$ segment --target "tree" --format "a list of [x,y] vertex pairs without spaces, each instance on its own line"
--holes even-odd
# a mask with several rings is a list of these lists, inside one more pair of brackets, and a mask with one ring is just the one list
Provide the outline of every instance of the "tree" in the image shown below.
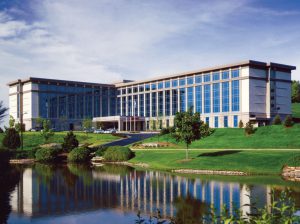
[[88,132],[92,127],[92,119],[88,118],[85,118],[83,121],[83,127],[87,132],[86,132],[88,135]]
[[2,123],[3,119],[8,115],[6,114],[8,110],[9,109],[3,106],[3,101],[0,101],[0,123]]
[[186,159],[188,159],[188,148],[189,146],[192,142],[201,138],[201,134],[200,129],[201,125],[200,114],[198,113],[193,113],[192,109],[187,110],[189,111],[184,112],[176,113],[174,121],[175,127],[175,131],[172,135],[176,140],[178,142],[184,142],[186,146]]
[[244,126],[243,121],[241,119],[239,122],[239,128],[243,128]]
[[9,122],[9,128],[14,128],[15,126],[15,121],[14,117],[10,115]]
[[298,81],[293,80],[292,83],[292,91],[291,95],[292,99],[291,98],[292,102],[293,103],[300,103],[300,82]]
[[291,116],[289,115],[287,115],[284,121],[284,126],[287,127],[292,127],[293,125],[293,121]]
[[280,116],[277,114],[274,119],[273,121],[273,125],[281,125],[282,123]]
[[254,134],[255,131],[253,126],[251,122],[249,121],[248,121],[245,126],[245,129],[244,130],[246,135],[249,135]]
[[35,124],[36,122],[35,127],[40,128],[42,128],[44,119],[40,117],[39,117],[35,119]]
[[2,142],[3,146],[4,146],[10,149],[14,149],[14,150],[20,147],[21,145],[21,141],[19,133],[17,132],[15,128],[7,128],[5,132],[4,138],[3,138]]
[[41,134],[43,137],[45,141],[45,144],[54,134],[53,130],[49,127],[51,127],[51,123],[50,120],[45,119],[44,121],[43,119],[43,129],[41,130]]
[[70,152],[73,149],[77,147],[78,147],[79,143],[76,137],[72,131],[69,131],[65,137],[64,136],[64,141],[62,145],[64,151]]

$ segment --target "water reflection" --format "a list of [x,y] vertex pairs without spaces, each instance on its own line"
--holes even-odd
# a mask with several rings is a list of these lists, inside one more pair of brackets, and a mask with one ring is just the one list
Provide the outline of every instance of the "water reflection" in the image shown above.
[[[214,205],[218,214],[224,204],[227,208],[230,214],[234,214],[234,208],[255,201],[260,208],[273,202],[270,195],[271,187],[263,185],[248,185],[235,182],[227,182],[183,177],[155,171],[139,171],[129,167],[121,166],[105,166],[92,168],[78,165],[52,166],[37,164],[32,167],[23,168],[20,180],[11,196],[12,216],[17,215],[19,219],[26,218],[43,220],[43,217],[64,216],[72,214],[91,213],[97,211],[106,212],[111,216],[125,214],[122,218],[127,219],[128,223],[133,223],[134,219],[125,215],[129,213],[134,215],[139,209],[146,217],[160,208],[162,217],[175,217],[179,224],[189,219],[191,223],[197,223],[210,206]],[[299,206],[300,196],[299,191],[293,192]],[[246,214],[251,212],[248,207],[242,207],[242,212]],[[85,220],[90,220],[87,216]]]

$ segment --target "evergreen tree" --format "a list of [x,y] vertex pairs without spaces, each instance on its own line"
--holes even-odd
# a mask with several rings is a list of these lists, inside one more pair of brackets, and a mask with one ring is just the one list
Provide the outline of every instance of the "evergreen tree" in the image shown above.
[[245,128],[244,130],[246,135],[249,135],[254,134],[255,131],[252,123],[250,121],[246,123]]
[[289,115],[287,115],[284,121],[284,126],[287,127],[292,127],[293,125],[293,121],[291,116]]
[[281,125],[282,123],[281,119],[279,115],[276,115],[273,121],[273,125]]
[[62,145],[63,150],[67,152],[69,152],[73,149],[77,147],[78,147],[79,143],[76,137],[72,131],[69,131],[65,137],[64,136],[64,141]]
[[239,128],[243,128],[244,126],[243,122],[242,121],[241,119],[239,122]]
[[2,142],[3,146],[4,146],[10,149],[14,149],[14,150],[20,147],[21,145],[21,141],[19,133],[17,132],[15,128],[7,128],[5,132],[4,138],[3,138]]

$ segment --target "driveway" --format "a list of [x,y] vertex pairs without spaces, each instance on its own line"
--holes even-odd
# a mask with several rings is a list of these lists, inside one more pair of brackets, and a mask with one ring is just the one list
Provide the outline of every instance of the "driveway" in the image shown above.
[[128,133],[127,136],[130,136],[127,138],[118,140],[118,141],[111,142],[106,144],[102,144],[105,146],[125,146],[133,143],[138,142],[147,138],[149,138],[157,134],[151,133],[144,133],[132,134]]

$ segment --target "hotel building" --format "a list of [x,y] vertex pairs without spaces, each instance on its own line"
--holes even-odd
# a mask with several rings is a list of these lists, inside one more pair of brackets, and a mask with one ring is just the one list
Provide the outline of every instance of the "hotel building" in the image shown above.
[[225,127],[237,127],[240,120],[244,123],[251,121],[259,125],[269,124],[277,114],[283,118],[291,113],[291,71],[297,67],[275,63],[268,63],[249,60],[242,62],[203,69],[194,71],[175,74],[139,81],[124,80],[123,82],[106,85],[108,84],[87,83],[47,79],[31,78],[24,80],[19,80],[9,83],[9,92],[10,114],[20,120],[22,119],[26,129],[35,127],[35,119],[39,117],[50,119],[54,128],[60,129],[79,129],[82,121],[85,117],[93,118],[93,122],[100,122],[107,127],[115,127],[121,131],[150,130],[173,126],[174,117],[177,112],[187,111],[190,107],[195,112],[199,112],[202,120],[214,128]]

